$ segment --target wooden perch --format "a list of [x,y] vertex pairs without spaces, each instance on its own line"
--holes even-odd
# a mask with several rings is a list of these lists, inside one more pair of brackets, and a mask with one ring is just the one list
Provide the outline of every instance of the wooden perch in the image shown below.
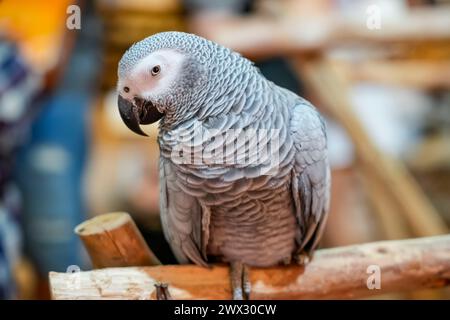
[[147,245],[137,227],[129,214],[122,212],[118,212],[101,215],[86,221],[79,225],[75,229],[75,233],[79,235],[85,246],[92,261],[94,268],[117,267],[159,265],[159,261]]
[[[380,294],[418,289],[443,287],[450,284],[450,235],[405,240],[377,242],[352,246],[321,250],[317,251],[312,261],[306,267],[294,266],[283,266],[263,269],[255,268],[250,271],[252,290],[251,299],[313,299],[336,298],[359,298]],[[154,284],[158,282],[168,283],[171,296],[175,299],[231,299],[227,266],[215,266],[209,269],[191,265],[165,266],[120,268],[112,268],[83,272],[76,274],[50,272],[50,288],[53,299],[155,299]],[[367,282],[371,283],[372,272],[379,267],[381,279],[381,289],[368,289]]]

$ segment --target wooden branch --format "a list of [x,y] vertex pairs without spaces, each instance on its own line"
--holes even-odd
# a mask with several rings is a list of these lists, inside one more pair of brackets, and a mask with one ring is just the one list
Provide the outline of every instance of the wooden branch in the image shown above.
[[[334,298],[359,298],[380,294],[425,288],[443,287],[450,284],[450,235],[397,241],[386,241],[317,251],[313,259],[306,267],[294,266],[285,266],[263,269],[251,269],[250,274],[252,286],[251,299],[311,299]],[[158,282],[168,283],[170,292],[174,299],[228,299],[231,297],[227,266],[215,266],[209,269],[191,265],[165,266],[122,268],[113,268],[83,272],[76,274],[50,272],[50,287],[53,299],[155,299],[154,284]],[[379,266],[381,278],[380,289],[368,289],[367,284],[371,275],[368,271],[369,266]]]
[[158,265],[160,262],[149,248],[146,243],[129,214],[122,212],[118,212],[101,215],[86,221],[76,227],[74,232],[79,235],[85,246],[92,261],[94,268],[114,267],[143,266]]

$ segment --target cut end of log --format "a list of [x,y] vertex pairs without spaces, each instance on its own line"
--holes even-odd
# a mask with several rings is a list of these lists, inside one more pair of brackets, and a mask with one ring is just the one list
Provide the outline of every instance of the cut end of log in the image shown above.
[[81,239],[92,261],[94,268],[116,267],[143,266],[158,265],[160,262],[147,245],[144,239],[130,215],[125,212],[113,212],[95,217],[82,223],[75,228],[75,232]]
[[101,233],[119,228],[125,224],[132,220],[130,215],[125,212],[113,212],[97,216],[82,223],[77,226],[74,230],[75,233],[80,236],[86,236]]

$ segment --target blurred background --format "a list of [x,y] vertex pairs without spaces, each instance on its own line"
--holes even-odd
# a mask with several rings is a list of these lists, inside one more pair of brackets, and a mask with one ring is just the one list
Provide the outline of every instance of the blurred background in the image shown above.
[[[127,211],[133,216],[150,246],[163,263],[176,263],[160,230],[159,213],[156,126],[146,127],[150,139],[133,134],[124,126],[117,112],[115,87],[117,79],[117,64],[124,51],[133,43],[159,31],[174,30],[193,32],[234,49],[254,61],[267,78],[311,100],[324,115],[327,121],[333,184],[330,219],[321,247],[331,247],[387,239],[399,239],[448,233],[450,221],[450,1],[426,0],[254,0],[99,0],[95,1],[33,0],[2,0],[0,4],[0,299],[49,299],[47,276],[49,271],[65,272],[70,265],[77,265],[83,270],[90,268],[89,260],[73,230],[78,223],[90,217],[111,211]],[[382,298],[409,298],[450,299],[448,290],[429,290],[404,294],[393,294]]]

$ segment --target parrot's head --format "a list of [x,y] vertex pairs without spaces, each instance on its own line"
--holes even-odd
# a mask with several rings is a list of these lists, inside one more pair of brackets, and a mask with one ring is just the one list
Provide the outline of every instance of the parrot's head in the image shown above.
[[125,124],[134,132],[143,135],[147,135],[140,129],[140,124],[150,124],[163,118],[163,122],[167,125],[181,122],[194,116],[200,105],[200,101],[206,90],[208,77],[205,66],[200,56],[196,55],[192,42],[201,42],[206,40],[193,35],[177,32],[166,32],[149,37],[135,44],[123,55],[118,68],[118,82],[117,87],[119,112]]

